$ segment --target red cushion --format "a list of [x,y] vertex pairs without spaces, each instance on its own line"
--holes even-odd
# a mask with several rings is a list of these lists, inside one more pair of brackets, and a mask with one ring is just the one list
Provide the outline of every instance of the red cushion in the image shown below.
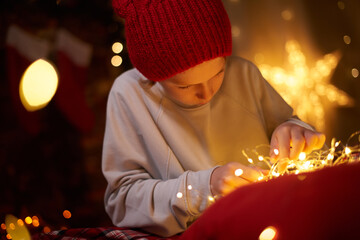
[[269,226],[275,227],[277,231],[276,240],[291,240],[350,239],[360,239],[360,163],[354,163],[339,166],[326,168],[315,172],[299,175],[284,176],[265,182],[260,182],[240,188],[227,196],[221,199],[208,208],[200,218],[182,235],[180,239],[258,239],[262,231]]

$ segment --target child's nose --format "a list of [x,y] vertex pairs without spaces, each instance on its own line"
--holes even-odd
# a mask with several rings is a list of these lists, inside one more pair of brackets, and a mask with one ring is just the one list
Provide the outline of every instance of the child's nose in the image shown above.
[[196,95],[199,99],[204,99],[202,100],[208,101],[212,98],[213,94],[213,91],[212,86],[211,86],[208,84],[199,84],[198,87]]

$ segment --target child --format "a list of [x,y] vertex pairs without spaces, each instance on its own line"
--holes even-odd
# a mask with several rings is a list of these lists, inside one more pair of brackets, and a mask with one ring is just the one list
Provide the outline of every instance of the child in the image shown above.
[[[231,56],[232,45],[230,21],[220,0],[112,0],[116,13],[125,18],[125,24],[128,53],[135,68],[124,73],[116,79],[109,95],[107,110],[107,118],[103,149],[103,172],[108,182],[108,186],[105,195],[105,207],[114,224],[121,227],[140,228],[162,236],[170,236],[184,231],[210,204],[209,196],[222,196],[243,185],[256,181],[259,175],[257,170],[247,166],[247,160],[241,152],[245,149],[252,149],[261,144],[270,144],[271,148],[270,153],[274,159],[297,158],[301,151],[308,152],[323,146],[325,139],[324,135],[316,132],[311,127],[292,116],[293,111],[263,78],[257,68],[251,63],[241,58]],[[233,173],[238,169],[242,169],[243,173],[239,178]],[[279,149],[279,155],[273,155],[274,149]]]

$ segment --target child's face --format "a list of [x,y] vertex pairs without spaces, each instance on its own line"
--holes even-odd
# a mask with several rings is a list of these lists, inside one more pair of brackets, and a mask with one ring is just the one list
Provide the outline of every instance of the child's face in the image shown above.
[[204,62],[196,66],[174,76],[164,81],[160,82],[166,93],[171,99],[180,104],[189,107],[194,107],[202,105],[209,102],[221,87],[224,77],[225,61],[225,57],[219,57],[214,59]]

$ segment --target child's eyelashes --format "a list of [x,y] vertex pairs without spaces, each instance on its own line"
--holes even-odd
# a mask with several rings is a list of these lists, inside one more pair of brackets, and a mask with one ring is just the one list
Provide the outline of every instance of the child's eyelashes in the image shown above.
[[190,87],[190,85],[186,85],[188,86],[179,86],[178,88],[182,89],[186,89]]

